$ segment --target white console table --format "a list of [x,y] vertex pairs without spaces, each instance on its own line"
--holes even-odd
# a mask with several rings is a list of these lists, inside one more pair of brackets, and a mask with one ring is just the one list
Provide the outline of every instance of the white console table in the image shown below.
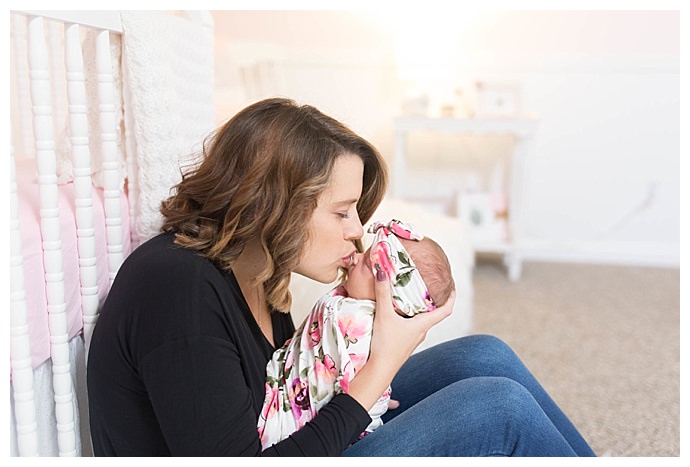
[[510,134],[515,138],[510,175],[510,189],[508,195],[508,236],[505,242],[472,242],[476,252],[503,253],[504,263],[508,270],[508,275],[511,281],[519,280],[522,270],[522,255],[520,250],[521,228],[521,211],[523,195],[523,180],[525,159],[531,150],[539,120],[527,118],[518,118],[514,119],[500,118],[400,117],[395,119],[396,144],[392,177],[392,195],[398,199],[405,199],[405,184],[407,169],[406,154],[407,136],[411,131],[426,130],[442,132],[488,135]]

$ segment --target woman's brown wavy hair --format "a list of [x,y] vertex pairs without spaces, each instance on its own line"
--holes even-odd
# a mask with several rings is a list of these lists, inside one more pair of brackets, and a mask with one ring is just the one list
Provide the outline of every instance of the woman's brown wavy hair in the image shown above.
[[[358,155],[364,163],[363,191],[356,207],[363,224],[369,220],[383,198],[387,185],[387,172],[385,163],[377,150],[371,144],[338,121],[307,105],[297,105],[293,100],[274,98],[255,103],[239,112],[206,140],[200,163],[182,176],[182,180],[174,188],[173,195],[162,203],[161,212],[164,218],[162,231],[176,233],[176,244],[198,252],[228,271],[249,240],[259,239],[266,257],[263,271],[256,280],[264,285],[267,301],[275,310],[290,311],[291,299],[289,288],[291,273],[297,266],[305,246],[309,240],[307,224],[317,205],[318,197],[327,186],[336,157],[346,154]],[[361,251],[362,244],[358,241],[356,246]]]

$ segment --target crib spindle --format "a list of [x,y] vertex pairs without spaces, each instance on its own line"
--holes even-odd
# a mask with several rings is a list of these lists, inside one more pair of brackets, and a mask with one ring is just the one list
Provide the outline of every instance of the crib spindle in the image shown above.
[[82,304],[82,314],[84,326],[84,341],[87,355],[92,333],[98,316],[99,302],[97,264],[91,176],[91,158],[89,144],[88,119],[83,57],[81,48],[79,24],[65,23],[65,62],[70,121],[70,138],[72,151],[73,173],[75,196],[75,216],[76,220],[80,278],[80,289]]
[[96,69],[98,84],[99,117],[102,146],[103,165],[104,206],[106,221],[106,239],[108,255],[109,275],[111,285],[124,258],[121,209],[120,200],[120,166],[117,149],[117,136],[115,128],[116,115],[115,111],[113,74],[111,60],[109,30],[102,30],[97,33],[96,44]]
[[44,20],[44,26],[47,36],[47,55],[50,72],[51,92],[51,98],[53,114],[53,124],[56,148],[56,152],[60,153],[61,141],[60,136],[65,134],[67,114],[66,116],[67,105],[65,92],[66,86],[65,76],[64,51],[64,37],[63,26],[56,22],[48,20]]
[[[28,70],[27,31],[26,17],[22,15],[11,15],[11,31],[12,39],[13,59],[15,78],[16,92],[14,96],[17,100],[17,117],[20,141],[14,141],[14,144],[18,144],[19,153],[27,156],[33,155],[34,147],[33,129],[32,116],[30,111],[31,105]],[[17,131],[17,125],[12,128]]]
[[58,205],[57,168],[53,130],[53,115],[51,101],[51,88],[45,40],[44,24],[41,17],[29,16],[28,24],[29,65],[31,82],[31,91],[40,199],[40,224],[43,241],[46,293],[51,339],[51,352],[56,420],[58,436],[58,450],[60,456],[76,456],[75,422],[74,417],[75,409],[69,357],[67,322],[59,213]]
[[21,457],[38,456],[38,444],[36,406],[34,400],[34,381],[31,357],[31,350],[25,289],[21,238],[16,179],[16,172],[13,147],[11,150],[10,218],[11,232],[10,242],[11,248],[11,267],[10,288],[11,292],[10,313],[10,361],[12,373],[12,382],[17,439],[18,453]]

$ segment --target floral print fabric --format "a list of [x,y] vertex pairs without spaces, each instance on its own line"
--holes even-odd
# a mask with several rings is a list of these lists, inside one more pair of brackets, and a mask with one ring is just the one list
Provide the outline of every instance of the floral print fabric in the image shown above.
[[[364,366],[368,357],[376,302],[346,297],[343,288],[335,288],[319,300],[293,337],[281,348],[276,351],[267,365],[266,391],[264,405],[258,420],[258,430],[263,450],[286,438],[312,420],[319,410],[338,393],[348,392],[350,382],[358,371]],[[372,421],[364,433],[370,432],[382,425],[381,415],[386,412],[390,395],[390,387],[369,412]]]
[[400,241],[398,237],[410,240],[423,240],[423,236],[415,231],[412,227],[394,219],[387,223],[375,222],[369,227],[369,232],[375,234],[370,253],[371,264],[374,269],[374,275],[379,270],[384,270],[391,280],[392,295],[394,307],[398,313],[407,316],[412,316],[418,313],[434,310],[436,307],[433,302],[426,286],[416,266]]

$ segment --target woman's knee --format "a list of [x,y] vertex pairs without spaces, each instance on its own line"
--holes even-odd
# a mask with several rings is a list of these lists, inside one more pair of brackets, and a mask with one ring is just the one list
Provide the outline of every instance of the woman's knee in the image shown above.
[[[490,432],[506,434],[511,433],[516,434],[530,429],[537,418],[541,416],[541,409],[528,390],[520,384],[510,378],[500,377],[483,377],[479,378],[473,378],[457,385],[457,400],[463,400],[472,405],[470,412],[478,417],[473,423],[479,425],[482,430],[486,430]],[[450,410],[458,410],[459,414],[453,414],[448,418],[461,417],[467,421],[468,407],[462,407],[461,405],[451,406]]]
[[457,387],[458,395],[463,394],[464,400],[473,407],[469,410],[460,406],[456,406],[457,413],[447,413],[446,418],[451,419],[456,418],[472,425],[472,431],[485,434],[483,440],[487,446],[492,446],[489,452],[482,455],[502,456],[525,455],[558,455],[567,456],[574,455],[573,450],[545,413],[528,389],[513,379],[502,377],[481,377],[465,381]]
[[403,367],[392,383],[394,398],[398,398],[402,405],[401,410],[388,414],[388,419],[400,413],[429,395],[459,381],[479,377],[503,377],[519,380],[524,367],[508,345],[496,337],[485,335],[472,335],[445,342],[413,355]]
[[479,334],[481,335],[471,335],[450,341],[445,344],[444,355],[450,357],[442,359],[446,361],[455,362],[462,367],[469,370],[475,376],[507,376],[501,372],[517,366],[522,368],[522,363],[510,346],[500,339],[491,335]]
[[477,378],[477,392],[481,394],[485,404],[492,414],[504,420],[515,420],[522,419],[526,415],[538,408],[538,405],[529,391],[523,386],[512,379],[504,377],[487,377],[483,378]]
[[514,353],[508,344],[496,336],[485,334],[478,334],[476,335],[471,335],[466,337],[468,344],[473,350],[485,353],[514,355]]
[[[455,383],[439,394],[444,396],[446,403],[436,407],[443,407],[442,414],[438,412],[439,418],[450,424],[449,429],[460,420],[473,433],[485,433],[486,439],[501,440],[498,444],[508,448],[508,454],[512,450],[515,442],[521,435],[532,430],[539,419],[542,415],[539,406],[527,389],[512,379],[503,377],[477,377]],[[501,455],[498,451],[491,455]]]

